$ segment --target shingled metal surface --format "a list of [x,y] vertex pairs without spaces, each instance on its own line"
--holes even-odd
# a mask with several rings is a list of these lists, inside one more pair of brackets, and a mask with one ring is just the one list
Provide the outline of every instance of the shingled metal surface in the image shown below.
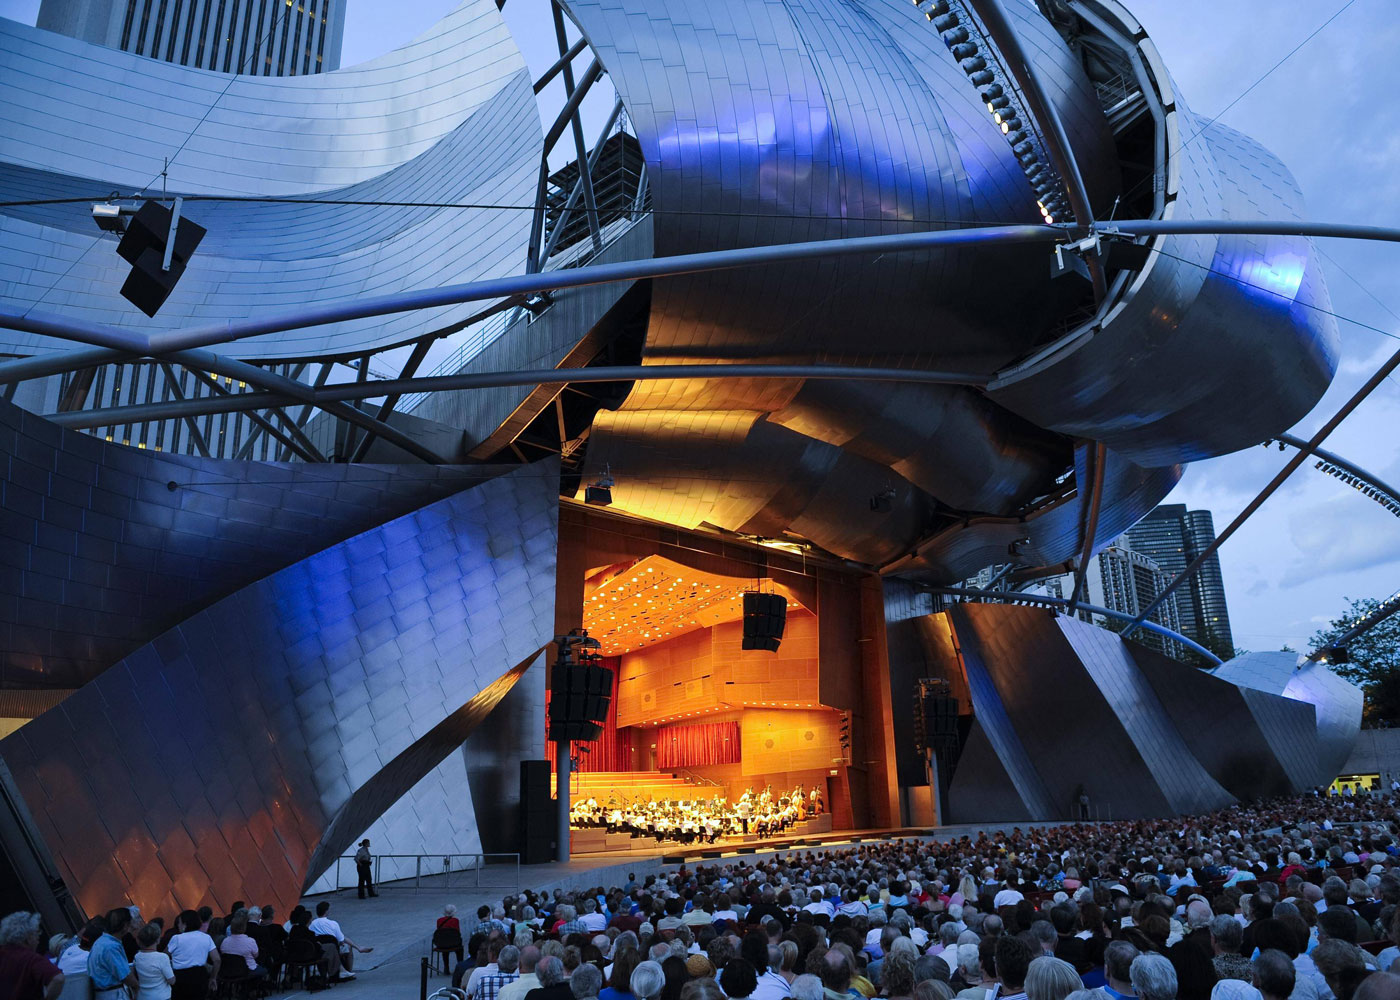
[[502,472],[500,467],[381,466],[223,461],[137,450],[64,429],[0,400],[0,685],[11,687],[77,688],[121,658],[217,599],[299,559],[399,515]]
[[[957,603],[944,613],[956,640],[952,645],[932,641],[938,630],[902,629],[898,655],[915,661],[919,674],[948,680],[954,690],[970,691],[970,729],[951,778],[943,819],[948,822],[1072,819],[1082,786],[1097,817],[1119,819],[1162,816],[1202,811],[1261,796],[1302,792],[1337,773],[1323,774],[1343,747],[1349,700],[1337,684],[1352,687],[1321,667],[1298,683],[1327,702],[1314,717],[1313,706],[1284,689],[1286,678],[1255,663],[1243,665],[1228,679],[1178,663],[1109,631],[1044,609],[988,603]],[[1349,737],[1355,740],[1359,706]]]
[[558,494],[549,467],[533,466],[487,481],[332,546],[233,593],[161,635],[1,743],[0,750],[47,849],[84,909],[97,913],[124,899],[161,914],[204,904],[225,909],[236,899],[266,899],[283,909],[376,819],[459,748],[520,677],[553,633]]

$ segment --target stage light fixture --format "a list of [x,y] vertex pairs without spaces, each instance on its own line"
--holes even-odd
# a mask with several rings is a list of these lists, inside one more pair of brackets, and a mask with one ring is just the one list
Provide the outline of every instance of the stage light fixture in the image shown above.
[[609,467],[605,466],[604,474],[596,481],[585,488],[585,503],[600,506],[609,506],[612,502],[612,487],[616,484],[610,473]]
[[[126,226],[122,205],[110,203],[93,204],[91,208],[92,216],[99,229],[105,232],[120,234],[124,233]],[[131,214],[132,210],[128,210],[126,214]]]

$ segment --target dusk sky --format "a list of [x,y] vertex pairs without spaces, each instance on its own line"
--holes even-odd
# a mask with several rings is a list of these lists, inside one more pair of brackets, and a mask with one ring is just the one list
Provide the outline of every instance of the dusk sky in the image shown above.
[[[1189,106],[1253,136],[1279,155],[1301,183],[1311,219],[1400,226],[1400,107],[1392,98],[1400,89],[1400,21],[1395,0],[1125,0],[1155,41]],[[1314,470],[1310,462],[1230,541],[1221,553],[1236,645],[1248,649],[1305,648],[1316,627],[1343,611],[1347,597],[1386,596],[1400,588],[1400,519],[1336,480]],[[1400,246],[1329,241],[1322,246],[1334,311],[1384,333],[1341,321],[1342,364],[1332,389],[1293,433],[1308,438],[1400,344],[1400,292],[1392,278],[1400,261]],[[1289,457],[1276,450],[1255,449],[1192,466],[1169,501],[1212,510],[1217,528],[1223,528]],[[451,0],[350,0],[342,65],[375,57],[422,32],[456,4]],[[1400,384],[1390,378],[1328,441],[1327,446],[1394,485],[1400,480]],[[553,62],[553,35],[545,0],[510,0],[504,12],[536,72]],[[0,15],[34,23],[38,0],[0,0]],[[1276,69],[1272,68],[1338,10],[1341,15]]]

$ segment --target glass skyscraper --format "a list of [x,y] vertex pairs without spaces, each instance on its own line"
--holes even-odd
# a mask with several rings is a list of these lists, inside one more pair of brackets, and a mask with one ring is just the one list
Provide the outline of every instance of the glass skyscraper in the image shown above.
[[42,0],[36,26],[83,40],[173,63],[219,72],[267,76],[288,76],[322,72],[339,68],[345,0]]
[[[1216,538],[1210,511],[1188,511],[1184,504],[1160,505],[1126,533],[1133,550],[1147,555],[1174,579]],[[1178,593],[1178,606],[1182,633],[1227,660],[1235,654],[1222,575],[1217,555],[1212,554]]]

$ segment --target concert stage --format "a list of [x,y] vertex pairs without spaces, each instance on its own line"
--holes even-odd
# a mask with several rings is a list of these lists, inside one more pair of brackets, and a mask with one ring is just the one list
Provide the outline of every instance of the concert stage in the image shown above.
[[[730,544],[588,507],[561,507],[556,616],[560,634],[582,624],[612,678],[599,738],[571,744],[572,853],[628,855],[697,851],[712,832],[718,839],[708,850],[754,849],[857,829],[890,828],[901,820],[892,768],[891,711],[883,644],[869,641],[883,630],[884,605],[867,576],[780,550]],[[765,594],[782,615],[781,638],[759,649],[745,626],[745,595]],[[553,741],[546,743],[546,759],[558,761]]]

